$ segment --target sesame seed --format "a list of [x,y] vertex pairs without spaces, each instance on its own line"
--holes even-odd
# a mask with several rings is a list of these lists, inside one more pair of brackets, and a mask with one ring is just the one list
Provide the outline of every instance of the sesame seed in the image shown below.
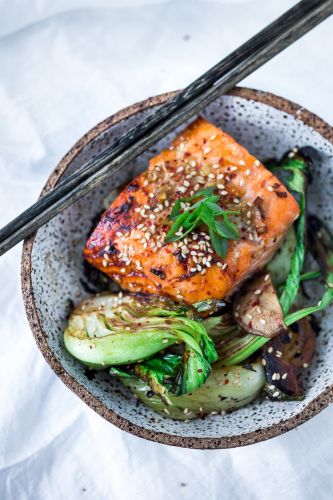
[[245,182],[244,179],[240,179],[239,184],[241,187],[244,186]]
[[226,263],[224,263],[222,267],[222,270],[225,270],[227,268],[228,264]]
[[237,198],[233,199],[233,201],[235,204],[239,204],[240,202],[241,201]]
[[272,186],[266,186],[266,188],[269,192],[273,192],[274,190]]
[[220,268],[224,265],[220,262],[217,262],[217,267],[221,267]]
[[244,166],[245,166],[245,161],[244,160],[240,160],[239,163],[239,165]]
[[152,198],[154,198],[155,194],[154,196],[154,193],[149,193],[149,197]]
[[261,318],[259,320],[261,324],[266,325],[266,323],[267,323],[265,319]]
[[224,190],[223,191],[222,190],[220,194],[223,196],[229,195],[228,194],[228,192]]
[[261,362],[263,366],[266,366],[266,360],[264,359],[263,358]]
[[118,237],[122,237],[123,235],[121,232],[117,231],[116,234]]
[[218,169],[219,167],[219,165],[217,164],[213,164],[212,167],[214,169]]
[[255,296],[256,295],[260,295],[262,292],[262,290],[260,289],[258,289],[254,291]]
[[234,171],[238,170],[238,167],[236,166],[231,166],[230,169],[230,171]]
[[253,319],[253,316],[250,314],[246,314],[246,317],[251,320]]
[[149,217],[152,221],[153,220],[157,218],[156,217],[154,214],[150,214]]
[[292,158],[296,155],[295,154],[294,152],[290,152],[288,155],[288,158]]
[[303,368],[307,368],[309,366],[308,363],[303,363]]
[[162,343],[168,343],[168,339],[164,339],[163,338]]
[[144,223],[143,225],[142,223],[138,225],[137,228],[138,230],[139,228],[139,230],[144,228]]
[[197,163],[196,162],[195,160],[192,160],[189,162],[190,166],[195,167]]
[[276,357],[280,358],[283,354],[281,351],[277,350],[275,356],[276,354]]
[[260,307],[258,306],[256,306],[256,309],[259,314],[262,314],[262,311]]
[[184,186],[189,187],[190,185],[189,181],[185,180],[184,179],[183,184]]
[[273,394],[273,397],[278,397],[279,395],[279,391],[275,391]]
[[120,271],[121,273],[125,273],[126,271],[126,269],[125,268],[121,268]]
[[176,188],[178,189],[177,190],[182,193],[185,193],[186,189],[186,187],[180,186]]
[[287,378],[288,374],[289,373],[284,373],[281,378],[284,380]]
[[252,207],[253,206],[252,202],[248,201],[247,204],[247,206]]
[[204,275],[206,273],[206,269],[204,269],[201,271],[201,275]]
[[254,166],[256,167],[260,166],[260,161],[256,159],[254,162]]
[[210,136],[210,140],[212,140],[216,139],[216,134],[214,134]]
[[269,347],[268,349],[268,353],[272,353],[273,351],[273,347]]
[[104,258],[102,261],[102,263],[103,267],[107,267],[107,262]]
[[250,169],[246,169],[245,171],[245,175],[248,176],[250,175]]
[[166,199],[164,203],[165,207],[167,207],[168,209],[169,205],[169,201],[167,200]]
[[215,179],[215,175],[213,173],[209,173],[208,176],[208,178],[213,179]]
[[222,184],[218,184],[217,187],[218,189],[223,190],[225,189],[225,186]]
[[211,149],[208,145],[207,148],[206,146],[203,150],[203,153],[206,154],[210,153]]

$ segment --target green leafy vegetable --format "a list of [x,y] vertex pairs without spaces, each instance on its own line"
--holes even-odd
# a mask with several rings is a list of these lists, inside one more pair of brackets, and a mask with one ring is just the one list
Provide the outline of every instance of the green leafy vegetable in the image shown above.
[[300,276],[300,280],[301,282],[306,281],[312,280],[320,278],[322,274],[321,273],[320,271],[311,271],[309,272],[304,273]]
[[317,217],[312,214],[309,218],[309,229],[308,233],[309,245],[309,249],[320,266],[321,272],[325,280],[325,292],[322,298],[317,305],[305,308],[290,314],[285,318],[286,324],[291,324],[311,314],[322,311],[333,302],[333,237],[327,226]]
[[296,244],[296,239],[295,230],[293,226],[292,226],[287,233],[283,242],[281,246],[277,251],[271,260],[267,265],[267,270],[271,275],[274,286],[278,288],[284,285],[289,275],[291,267],[291,258],[295,250]]
[[241,366],[225,367],[217,363],[213,366],[212,372],[205,383],[200,388],[195,390],[193,393],[180,396],[176,396],[169,392],[165,392],[165,397],[162,399],[151,390],[151,386],[143,381],[133,376],[118,374],[122,382],[140,401],[165,417],[180,420],[192,419],[209,414],[214,414],[234,410],[252,401],[258,394],[262,388],[265,382],[264,370],[261,364],[259,362]]
[[[209,337],[202,322],[196,320],[192,310],[163,297],[132,295],[120,296],[113,294],[105,294],[88,299],[72,312],[64,336],[65,346],[71,354],[85,364],[98,368],[117,365],[135,364],[134,371],[145,380],[160,386],[160,394],[164,393],[164,375],[169,375],[170,363],[174,362],[173,367],[177,369],[171,390],[178,395],[193,390],[203,384],[210,372],[212,363],[216,361],[217,355],[213,341]],[[138,362],[145,360],[177,343],[184,344],[180,363],[175,363],[176,358],[151,359],[140,366]],[[160,374],[162,365],[164,371]]]
[[[216,203],[219,201],[219,196],[213,194],[215,187],[209,187],[194,194],[193,196],[177,200],[173,207],[169,218],[173,223],[165,239],[166,242],[174,242],[183,238],[198,227],[203,224],[207,226],[213,248],[220,257],[224,258],[227,254],[228,244],[229,240],[240,240],[240,234],[236,225],[229,220],[229,215],[236,215],[240,212],[224,210]],[[193,204],[190,203],[199,198],[201,198]]]
[[292,158],[283,159],[279,165],[271,169],[274,174],[282,173],[286,186],[298,199],[300,210],[300,215],[295,224],[296,228],[296,245],[293,253],[291,257],[291,262],[290,271],[281,296],[280,297],[280,303],[284,314],[287,314],[295,300],[298,292],[305,255],[305,243],[306,229],[305,225],[306,219],[306,189],[308,168],[306,160],[299,155]]

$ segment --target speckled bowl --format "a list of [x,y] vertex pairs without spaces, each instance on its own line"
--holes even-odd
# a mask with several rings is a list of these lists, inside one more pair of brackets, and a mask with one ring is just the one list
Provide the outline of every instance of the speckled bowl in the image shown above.
[[[141,405],[136,405],[134,399],[120,383],[109,377],[107,372],[100,372],[93,378],[87,377],[84,367],[70,356],[63,347],[62,334],[70,308],[86,295],[82,282],[83,272],[82,249],[93,218],[103,207],[103,199],[113,188],[126,182],[145,167],[148,158],[170,142],[171,134],[131,164],[126,166],[101,186],[88,194],[40,229],[24,243],[22,263],[23,292],[27,314],[38,346],[49,364],[62,381],[88,405],[107,420],[122,429],[141,437],[166,444],[200,449],[236,447],[253,443],[273,437],[292,429],[315,415],[333,400],[333,336],[331,331],[333,308],[323,316],[317,356],[306,376],[306,398],[300,402],[273,403],[267,400],[258,400],[239,410],[224,416],[214,416],[189,422],[178,422],[163,418]],[[311,144],[323,153],[323,163],[315,168],[311,189],[311,209],[323,214],[332,226],[332,205],[331,196],[333,181],[333,129],[319,118],[294,103],[268,93],[238,87],[231,93],[216,100],[202,114],[232,135],[253,154],[261,158],[278,157],[291,147]],[[164,94],[126,108],[100,123],[77,142],[54,170],[43,190],[42,195],[120,136],[153,109],[166,101],[173,94]]]

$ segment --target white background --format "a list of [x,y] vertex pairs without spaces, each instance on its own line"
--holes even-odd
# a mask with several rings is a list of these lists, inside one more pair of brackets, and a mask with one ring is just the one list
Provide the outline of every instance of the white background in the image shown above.
[[[0,0],[0,225],[4,224],[34,201],[53,167],[77,139],[97,122],[123,107],[152,95],[184,86],[293,4],[293,0],[173,0]],[[0,337],[0,498],[8,500],[109,499],[121,500],[190,499],[278,499],[288,500],[332,498],[333,437],[332,432],[333,408],[329,408],[301,427],[273,440],[244,448],[230,450],[200,451],[173,448],[145,441],[120,431],[94,413],[63,385],[47,365],[35,344],[25,317],[20,290],[19,269],[21,248],[17,247],[0,259]],[[332,92],[333,76],[333,18],[323,24],[246,80],[248,86],[271,91],[300,103],[329,122],[333,122]]]

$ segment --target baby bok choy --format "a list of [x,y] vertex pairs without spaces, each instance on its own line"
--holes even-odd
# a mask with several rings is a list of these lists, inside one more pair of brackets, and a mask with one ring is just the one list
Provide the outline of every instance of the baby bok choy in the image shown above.
[[265,381],[264,371],[261,363],[256,362],[242,366],[224,367],[218,361],[213,367],[212,371],[204,385],[192,392],[181,396],[176,396],[169,393],[167,401],[163,400],[151,390],[151,386],[141,380],[125,373],[121,373],[120,376],[123,383],[140,401],[157,412],[166,417],[178,420],[187,420],[205,416],[209,414],[213,415],[234,410],[250,402],[257,396],[264,385]]
[[[177,304],[166,298],[153,296],[110,294],[104,294],[84,300],[71,314],[64,335],[64,342],[67,349],[72,355],[83,363],[94,368],[101,368],[128,365],[131,373],[154,385],[157,392],[163,395],[167,388],[179,395],[189,392],[199,387],[204,383],[211,371],[211,364],[216,361],[217,355],[213,341],[209,337],[202,323],[196,320],[191,309]],[[167,378],[160,376],[158,372],[161,365],[153,356],[176,344],[181,344],[182,352],[173,358],[164,362],[168,369]],[[127,370],[129,368],[121,368],[119,372]]]

